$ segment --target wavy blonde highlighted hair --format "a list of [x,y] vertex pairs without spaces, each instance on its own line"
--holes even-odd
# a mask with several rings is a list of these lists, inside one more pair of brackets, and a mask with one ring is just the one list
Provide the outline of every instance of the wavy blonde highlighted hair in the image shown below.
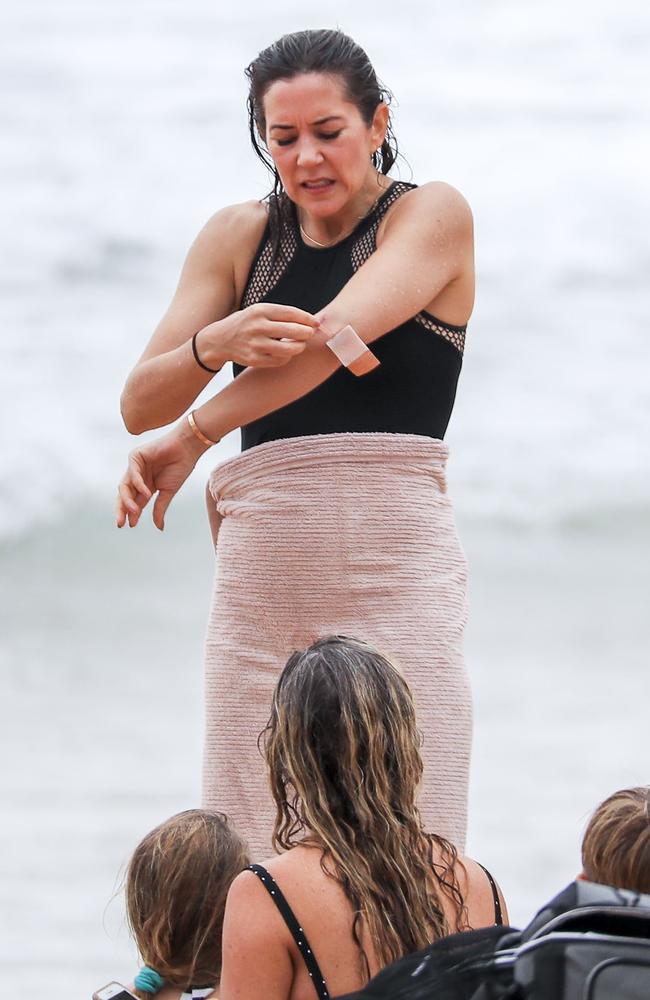
[[[455,873],[457,853],[452,843],[424,830],[415,801],[423,769],[413,701],[408,685],[396,667],[369,644],[342,635],[322,639],[290,657],[275,688],[270,720],[263,736],[272,792],[277,810],[273,837],[276,848],[289,849],[308,837],[323,850],[321,864],[325,873],[339,880],[355,912],[352,933],[359,950],[362,974],[369,978],[369,963],[361,942],[361,928],[364,923],[380,960],[387,964],[450,932],[467,926],[467,914]],[[441,904],[442,891],[456,904],[456,927],[450,929]]]

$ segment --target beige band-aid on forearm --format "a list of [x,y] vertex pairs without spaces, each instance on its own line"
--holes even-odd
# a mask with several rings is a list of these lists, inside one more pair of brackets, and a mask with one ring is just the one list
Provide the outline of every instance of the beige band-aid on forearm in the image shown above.
[[327,345],[337,357],[341,363],[357,376],[364,375],[378,366],[380,362],[351,326],[347,325],[340,330],[336,335],[326,341]]

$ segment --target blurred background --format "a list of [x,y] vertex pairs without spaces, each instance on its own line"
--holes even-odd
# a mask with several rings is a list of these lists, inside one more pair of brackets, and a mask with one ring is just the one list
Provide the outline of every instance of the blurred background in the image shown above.
[[140,837],[164,817],[198,803],[202,733],[202,643],[214,567],[202,493],[211,465],[239,450],[235,434],[209,453],[170,510],[163,536],[145,518],[136,531],[114,529],[113,494],[132,442],[120,422],[118,401],[121,385],[170,299],[186,251],[203,222],[220,206],[265,194],[270,182],[247,144],[244,68],[260,49],[288,30],[340,26],[365,46],[382,80],[393,90],[402,180],[449,180],[466,195],[475,213],[478,287],[455,413],[449,431],[451,486],[471,575],[471,620],[466,641],[476,720],[468,849],[499,878],[517,925],[579,870],[578,846],[588,812],[618,786],[648,782],[649,403],[650,9],[644,0],[492,0],[330,3],[320,15],[291,0],[242,0],[236,6],[202,0],[23,0],[0,13],[1,342],[0,629],[0,886],[3,995],[44,991],[51,1000],[85,996],[113,977],[127,982],[136,968],[118,888],[121,868]]

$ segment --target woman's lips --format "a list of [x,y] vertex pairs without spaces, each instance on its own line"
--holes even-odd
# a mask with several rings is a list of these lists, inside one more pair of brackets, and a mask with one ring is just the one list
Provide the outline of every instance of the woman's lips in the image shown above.
[[334,183],[334,181],[329,179],[319,179],[315,180],[302,182],[302,187],[306,190],[312,192],[318,192],[328,190]]

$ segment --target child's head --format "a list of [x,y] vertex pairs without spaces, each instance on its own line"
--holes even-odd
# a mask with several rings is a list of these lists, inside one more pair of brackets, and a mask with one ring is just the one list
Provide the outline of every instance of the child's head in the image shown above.
[[181,987],[215,985],[220,977],[222,956],[221,947],[222,926],[226,897],[232,881],[249,863],[245,844],[229,825],[226,817],[218,813],[194,809],[175,815],[150,832],[137,847],[129,863],[126,879],[126,898],[128,922],[144,964],[155,970],[167,982]]
[[597,807],[590,820],[583,839],[582,850],[583,876],[589,881],[650,894],[650,787],[636,787],[616,792]]

